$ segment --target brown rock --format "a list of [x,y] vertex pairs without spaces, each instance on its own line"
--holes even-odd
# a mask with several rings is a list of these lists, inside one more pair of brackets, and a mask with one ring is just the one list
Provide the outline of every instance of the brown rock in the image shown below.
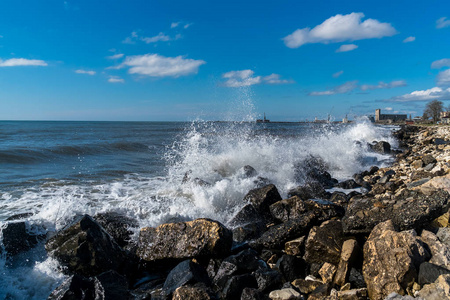
[[304,251],[305,241],[306,237],[304,236],[301,237],[296,239],[285,243],[285,250],[286,254],[296,256],[302,256]]
[[333,281],[334,276],[336,272],[336,266],[326,262],[323,265],[319,271],[319,275],[321,276],[323,282],[326,283],[332,283]]
[[301,293],[306,294],[308,294],[315,290],[318,287],[324,284],[321,281],[311,280],[297,279],[293,281],[292,280],[291,284],[298,289]]
[[213,299],[208,293],[205,288],[194,286],[184,286],[177,288],[174,292],[172,298],[172,300],[208,300]]
[[152,261],[164,259],[182,259],[198,257],[224,256],[230,253],[232,241],[232,233],[219,222],[207,219],[198,219],[193,221],[186,222],[162,224],[156,228],[147,227],[141,229],[137,253],[140,258],[147,261]]
[[304,259],[309,263],[318,263],[323,264],[325,261],[335,265],[339,264],[341,248],[343,243],[343,234],[341,221],[331,220],[322,223],[320,227],[315,226],[311,229],[306,243]]
[[429,262],[436,265],[444,267],[450,270],[450,247],[441,242],[432,232],[425,230],[424,229],[421,235],[421,239],[428,247],[431,253],[431,258]]
[[338,294],[338,299],[341,300],[368,300],[368,292],[366,288],[363,288],[359,289],[355,289],[344,291],[339,291]]
[[335,276],[334,281],[337,285],[342,286],[347,282],[351,268],[352,268],[355,261],[360,254],[360,249],[356,240],[351,239],[344,242],[342,247],[340,260],[337,269]]
[[417,280],[417,271],[419,266],[426,258],[426,251],[413,234],[409,231],[397,232],[394,227],[391,220],[378,224],[373,230],[364,246],[364,252],[363,273],[370,299],[375,300],[380,300],[386,298],[390,293],[395,292],[405,296],[406,289],[412,287],[413,283]]

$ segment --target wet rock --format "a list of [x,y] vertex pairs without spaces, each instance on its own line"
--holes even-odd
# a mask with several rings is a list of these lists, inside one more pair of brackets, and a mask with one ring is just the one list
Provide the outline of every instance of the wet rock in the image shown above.
[[301,237],[285,243],[285,250],[286,254],[294,256],[303,256],[304,252],[304,248],[306,239],[306,235]]
[[310,232],[306,243],[304,259],[309,263],[321,263],[328,262],[335,265],[339,264],[341,248],[344,240],[341,221],[331,220],[326,222],[322,223],[320,227],[313,227]]
[[62,266],[66,267],[67,271],[86,276],[94,276],[109,270],[123,271],[127,257],[125,252],[97,222],[87,215],[85,215],[76,220],[73,224],[57,233],[56,235],[48,240],[45,247],[49,254],[58,260]]
[[244,198],[244,202],[248,202],[254,206],[255,208],[261,215],[270,219],[270,215],[269,206],[274,203],[278,201],[283,200],[282,199],[275,185],[271,184],[260,188],[250,190]]
[[279,271],[270,269],[259,269],[253,272],[253,274],[256,280],[258,289],[263,292],[268,291],[269,291],[280,288],[282,284],[282,276]]
[[206,286],[199,284],[195,285],[188,285],[182,286],[176,289],[173,293],[172,300],[209,300],[216,299],[212,293]]
[[121,275],[114,271],[107,271],[95,277],[94,281],[95,285],[96,295],[97,300],[97,295],[101,295],[102,299],[112,299],[110,300],[118,299],[116,300],[123,299],[129,299],[131,295],[128,289],[128,283],[125,277]]
[[220,289],[224,287],[229,279],[234,276],[246,273],[250,273],[260,268],[267,268],[266,263],[260,259],[257,255],[256,251],[251,249],[247,249],[242,251],[235,255],[230,256],[224,259],[221,264],[213,279],[214,285]]
[[68,278],[58,287],[50,294],[47,300],[75,299],[95,300],[95,286],[93,280],[84,277],[79,275],[73,275]]
[[380,141],[378,142],[377,142],[373,145],[370,146],[373,151],[383,154],[390,154],[391,152],[391,146],[388,142],[384,141]]
[[303,278],[306,276],[307,266],[304,260],[300,258],[293,256],[288,255],[284,255],[276,262],[276,267],[281,273],[286,280],[290,282],[298,278]]
[[242,293],[245,288],[258,288],[256,280],[254,276],[250,274],[243,274],[241,275],[236,275],[229,278],[220,294],[222,299],[239,299]]
[[257,172],[252,166],[248,165],[246,165],[241,169],[241,173],[244,177],[245,178],[249,178],[257,176],[258,173]]
[[440,275],[436,281],[434,283],[426,285],[419,291],[418,295],[419,297],[427,300],[431,300],[450,299],[450,274],[443,274],[445,275]]
[[357,184],[355,180],[351,179],[337,183],[337,187],[345,189],[353,189],[361,187],[359,186],[361,185]]
[[186,222],[162,224],[156,228],[147,227],[141,229],[137,253],[140,258],[146,261],[154,261],[164,259],[182,259],[198,257],[209,257],[213,256],[222,257],[230,253],[232,242],[232,232],[220,223],[209,219],[198,219],[193,221]]
[[303,215],[309,212],[313,212],[317,217],[319,221],[323,221],[339,216],[343,216],[345,212],[343,208],[329,201],[313,199],[305,200],[300,199],[298,196],[293,196],[293,197],[283,200],[277,202],[271,205],[269,209],[273,217],[277,220],[282,222],[286,222],[302,218]]
[[271,292],[270,291],[269,297],[270,299],[275,300],[298,300],[302,299],[301,294],[291,288],[286,288],[288,289],[275,290]]
[[298,196],[300,199],[305,200],[316,198],[325,199],[329,198],[328,194],[324,188],[320,183],[316,182],[310,182],[302,186],[299,186],[288,191],[288,197]]
[[233,240],[239,243],[245,242],[259,237],[263,234],[266,229],[266,225],[262,222],[261,221],[259,222],[246,224],[235,228],[232,230]]
[[336,191],[331,194],[329,201],[335,203],[333,204],[339,205],[345,207],[348,203],[349,198],[348,197],[346,193]]
[[133,233],[132,228],[138,228],[139,226],[137,220],[131,218],[120,214],[116,212],[108,212],[106,213],[100,213],[94,216],[94,220],[95,220],[112,236],[119,246],[125,248],[129,245],[131,241],[131,237]]
[[1,231],[3,236],[3,245],[8,257],[12,257],[13,256],[20,253],[25,252],[36,246],[38,242],[43,240],[46,235],[42,235],[30,233],[25,222],[8,222],[5,226]]
[[418,277],[418,281],[419,285],[424,286],[422,285],[434,283],[439,276],[445,274],[450,274],[450,270],[446,268],[427,262],[423,262],[420,266]]
[[30,212],[26,213],[24,213],[16,214],[5,219],[7,220],[4,221],[14,221],[19,220],[26,219],[34,215],[34,213]]
[[269,300],[270,298],[263,293],[257,289],[251,288],[244,288],[242,292],[240,300]]
[[180,287],[188,284],[203,283],[208,286],[210,285],[210,280],[206,271],[203,267],[196,263],[191,260],[185,260],[177,265],[168,275],[162,289],[162,293],[168,296],[172,294],[176,289]]
[[389,219],[391,219],[395,226],[401,230],[405,230],[422,227],[447,211],[449,207],[449,193],[439,190],[426,195],[418,191],[406,191],[406,197],[393,201],[381,202],[377,198],[366,197],[362,198],[357,201],[351,201],[348,206],[346,213],[342,220],[343,224],[344,232],[351,234],[364,233],[369,233],[374,226]]
[[242,242],[250,240],[259,237],[264,232],[266,228],[266,224],[267,220],[257,211],[253,205],[247,204],[226,224],[232,228],[233,228],[233,240],[238,242]]
[[410,231],[396,232],[392,221],[387,221],[377,225],[373,230],[364,246],[364,252],[363,273],[369,294],[371,300],[379,300],[383,299],[393,292],[401,294],[405,294],[407,288],[410,288],[417,279],[417,271],[420,265],[427,257],[427,252],[417,240],[415,235]]
[[318,218],[315,212],[311,211],[302,215],[302,218],[288,221],[287,222],[269,227],[258,239],[249,242],[250,246],[255,249],[259,249],[263,248],[272,249],[280,248],[288,241],[303,235],[307,234],[310,228],[317,223]]
[[316,157],[311,156],[306,159],[301,163],[296,166],[296,170],[298,181],[314,182],[318,183],[325,188],[332,188],[337,181],[331,177],[331,176],[327,171],[328,167],[325,162],[321,159]]

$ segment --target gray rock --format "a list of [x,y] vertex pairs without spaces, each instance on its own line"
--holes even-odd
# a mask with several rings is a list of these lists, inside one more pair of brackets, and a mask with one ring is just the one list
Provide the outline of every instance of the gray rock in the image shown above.
[[418,277],[418,284],[422,286],[426,284],[434,283],[439,276],[445,274],[450,274],[450,270],[449,270],[445,268],[428,262],[423,262],[420,266]]

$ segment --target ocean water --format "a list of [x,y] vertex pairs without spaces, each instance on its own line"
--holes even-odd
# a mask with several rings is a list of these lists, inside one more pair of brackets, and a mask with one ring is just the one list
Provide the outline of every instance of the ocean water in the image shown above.
[[[340,180],[348,179],[355,173],[368,169],[371,165],[386,166],[392,162],[392,157],[370,152],[366,144],[374,141],[385,140],[396,146],[389,127],[378,127],[363,119],[350,124],[277,123],[233,122],[72,122],[42,122],[0,121],[0,226],[4,226],[8,217],[23,213],[33,213],[26,220],[28,229],[44,233],[53,232],[63,227],[76,215],[113,211],[122,213],[138,220],[140,226],[155,226],[175,217],[184,220],[206,217],[226,223],[244,204],[242,199],[249,190],[256,187],[256,176],[265,178],[276,185],[282,196],[286,197],[288,190],[301,184],[306,178],[300,176],[295,166],[312,156],[322,159],[327,165],[332,176]],[[58,263],[46,255],[43,244],[38,244],[35,248],[14,258],[13,262],[5,260],[4,250],[0,260],[0,299],[44,299],[64,280],[64,276],[58,269]],[[249,178],[242,173],[245,165],[251,165],[259,174]],[[186,174],[191,178],[199,178],[209,184],[197,185],[194,180],[181,184]]]

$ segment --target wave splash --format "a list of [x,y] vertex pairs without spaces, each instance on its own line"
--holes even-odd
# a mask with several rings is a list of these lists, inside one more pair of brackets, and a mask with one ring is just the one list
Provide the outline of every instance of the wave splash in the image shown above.
[[[157,177],[138,174],[128,174],[114,180],[103,181],[77,181],[53,180],[38,186],[0,193],[0,221],[19,213],[34,213],[26,221],[44,231],[54,231],[63,227],[78,214],[91,214],[110,211],[118,212],[138,220],[140,226],[154,226],[172,220],[189,220],[201,217],[208,217],[225,223],[245,204],[242,200],[247,192],[262,183],[269,182],[275,184],[284,198],[290,189],[302,184],[307,178],[300,176],[297,166],[312,156],[324,162],[332,176],[340,180],[348,179],[354,174],[375,165],[382,167],[392,163],[392,157],[371,152],[367,143],[384,140],[396,147],[396,141],[391,137],[389,128],[375,126],[365,119],[349,125],[313,124],[292,123],[288,124],[259,124],[251,122],[204,122],[198,121],[191,123],[172,145],[168,146],[163,157],[166,165],[166,175]],[[4,256],[0,261],[0,270],[3,274],[0,284],[0,296],[10,295],[11,299],[27,298],[32,299],[41,299],[63,280],[64,276],[57,271],[57,263],[43,253],[43,244],[39,244],[32,253],[24,254],[33,263],[13,268],[6,266]],[[244,166],[250,166],[257,172],[249,175]]]

